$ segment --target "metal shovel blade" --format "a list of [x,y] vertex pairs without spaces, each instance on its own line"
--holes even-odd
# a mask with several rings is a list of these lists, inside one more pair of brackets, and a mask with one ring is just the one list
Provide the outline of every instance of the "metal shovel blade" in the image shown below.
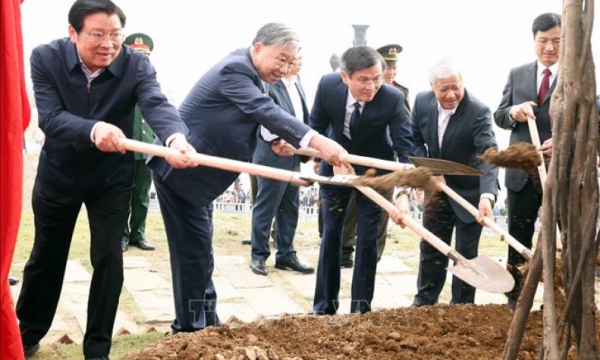
[[448,270],[458,277],[476,288],[495,293],[505,293],[511,291],[515,285],[513,277],[500,264],[484,255],[479,255],[478,257],[469,260],[463,259],[458,261],[455,265],[451,266]]
[[321,184],[337,185],[346,186],[352,187],[352,181],[359,177],[355,175],[336,175],[329,177],[313,174],[301,174],[299,179],[311,182],[317,182]]
[[475,176],[480,176],[484,174],[483,172],[479,170],[460,163],[455,162],[441,159],[420,157],[409,157],[410,160],[415,166],[428,168],[434,175],[452,175]]

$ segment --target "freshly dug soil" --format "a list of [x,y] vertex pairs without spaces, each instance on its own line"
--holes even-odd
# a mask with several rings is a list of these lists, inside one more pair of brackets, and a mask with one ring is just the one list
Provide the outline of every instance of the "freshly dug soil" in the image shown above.
[[382,191],[390,190],[397,186],[402,187],[409,187],[423,189],[427,192],[434,193],[439,191],[436,181],[432,173],[429,169],[422,167],[414,168],[414,169],[391,172],[380,176],[376,176],[376,172],[370,168],[364,175],[352,181],[352,185],[363,186],[369,186]]
[[534,173],[539,165],[541,165],[542,157],[533,144],[522,142],[518,142],[499,152],[497,148],[488,148],[481,156],[482,160],[486,162],[500,167],[521,169],[527,173]]
[[[127,355],[124,359],[131,360],[166,359],[240,359],[280,360],[355,359],[395,360],[400,359],[420,360],[443,359],[497,359],[501,356],[512,316],[511,312],[503,305],[439,305],[416,308],[401,308],[377,311],[361,315],[356,314],[332,316],[283,316],[275,320],[261,319],[245,325],[235,318],[220,328],[210,328],[194,333],[182,333],[168,337],[156,344],[146,348],[139,353]],[[542,326],[542,313],[534,310],[530,315],[518,359],[536,359],[540,346]]]

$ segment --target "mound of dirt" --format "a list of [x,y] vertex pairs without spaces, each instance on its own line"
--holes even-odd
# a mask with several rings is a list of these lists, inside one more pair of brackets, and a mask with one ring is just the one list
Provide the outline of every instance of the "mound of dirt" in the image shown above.
[[[232,318],[221,328],[210,328],[194,333],[182,333],[169,337],[135,354],[123,358],[128,360],[169,359],[247,359],[272,360],[362,359],[393,360],[400,359],[498,359],[502,354],[512,314],[504,305],[458,305],[454,306],[438,305],[418,308],[404,308],[376,311],[361,315],[356,314],[333,316],[294,316],[284,315],[275,320],[260,319],[247,325]],[[518,359],[536,359],[540,347],[542,323],[542,313],[534,310],[530,315]]]

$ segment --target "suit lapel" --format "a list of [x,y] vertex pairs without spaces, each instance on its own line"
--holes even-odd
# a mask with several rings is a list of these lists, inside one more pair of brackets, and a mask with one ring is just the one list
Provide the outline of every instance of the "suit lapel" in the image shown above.
[[463,115],[465,111],[465,105],[468,101],[468,94],[466,89],[464,95],[455,112],[450,118],[442,139],[442,146],[440,156],[442,159],[447,150],[453,136],[456,131],[460,126],[460,119]]
[[300,96],[303,112],[303,123],[308,124],[309,115],[309,111],[307,105],[304,91],[302,85],[301,85],[299,77],[298,78],[296,84],[296,88]]
[[332,100],[332,119],[341,119],[341,122],[334,122],[332,125],[336,134],[340,138],[345,138],[343,131],[346,113],[346,104],[348,93],[348,89],[340,77],[339,82],[335,87],[334,91],[331,96]]
[[546,95],[543,101],[544,103],[549,100],[556,86],[557,81],[558,77],[556,77],[550,87],[549,90]]
[[434,94],[432,93],[428,108],[429,108],[428,117],[429,134],[429,138],[427,142],[430,144],[430,148],[429,152],[431,157],[439,157],[439,153],[438,132],[438,120],[439,114],[437,100]]
[[284,101],[286,102],[287,108],[289,108],[294,116],[296,115],[295,112],[295,108],[294,110],[293,104],[289,95],[286,87],[282,80],[281,80],[276,83],[277,90],[279,91],[279,92]]
[[537,103],[538,102],[537,75],[537,62],[532,62],[526,69],[522,79],[520,80],[522,85],[523,83],[526,88],[525,91],[531,99]]

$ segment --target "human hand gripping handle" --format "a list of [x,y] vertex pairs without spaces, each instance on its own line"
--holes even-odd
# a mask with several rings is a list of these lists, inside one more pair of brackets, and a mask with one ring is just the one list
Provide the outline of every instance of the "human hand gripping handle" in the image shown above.
[[490,220],[494,221],[494,217],[493,212],[491,200],[485,197],[482,197],[479,202],[478,207],[479,214],[477,218],[477,222],[483,226],[486,226],[484,218],[492,219]]
[[95,147],[101,151],[106,152],[119,152],[123,154],[126,152],[126,148],[120,141],[120,139],[125,139],[126,137],[121,129],[114,125],[103,121],[99,121],[95,126],[92,136],[94,143]]
[[186,141],[185,137],[181,135],[182,136],[175,136],[169,144],[169,148],[177,150],[177,153],[173,153],[165,156],[165,160],[174,168],[179,168],[177,169],[192,167],[196,166],[195,162],[190,155],[196,153],[196,149]]
[[348,152],[340,145],[336,142],[324,136],[318,134],[313,137],[309,143],[309,146],[320,151],[322,159],[328,163],[334,166],[342,166],[347,168],[351,166],[350,165],[347,159]]

